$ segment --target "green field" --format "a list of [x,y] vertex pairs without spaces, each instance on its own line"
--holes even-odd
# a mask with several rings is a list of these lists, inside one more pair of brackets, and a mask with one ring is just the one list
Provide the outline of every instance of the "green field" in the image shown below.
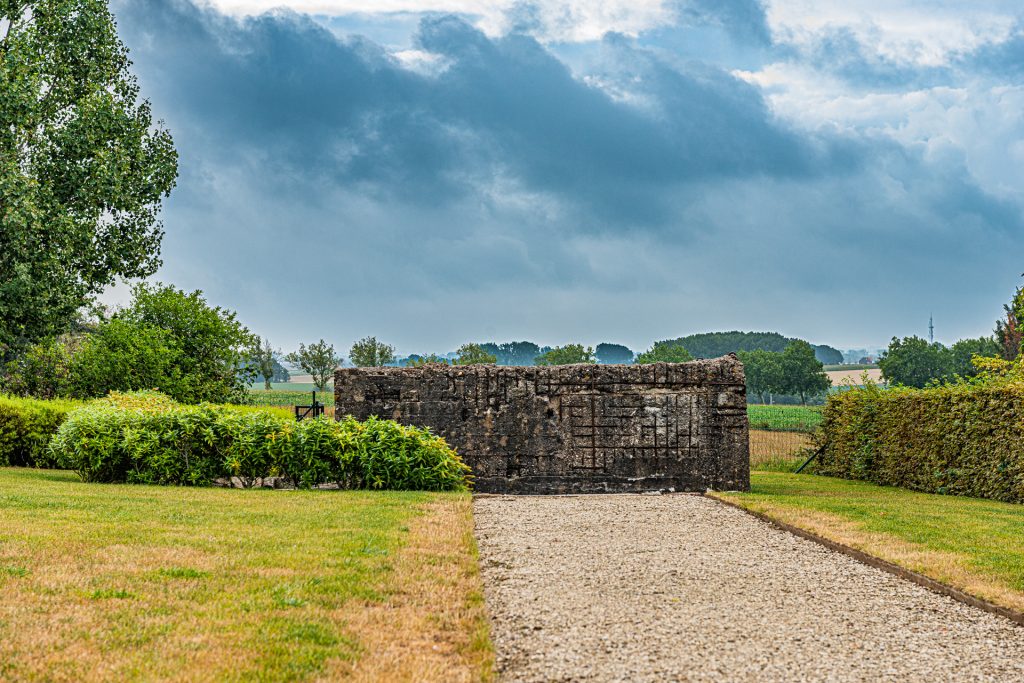
[[[262,406],[281,406],[288,407],[298,405],[311,405],[312,399],[312,388],[308,391],[274,390],[270,391],[251,389],[249,393],[255,405]],[[318,402],[331,406],[335,401],[331,390],[325,393],[318,391],[316,397]]]
[[1024,506],[979,499],[912,492],[904,489],[814,475],[756,471],[751,474],[752,490],[748,493],[715,495],[794,526],[799,527],[926,575],[941,582],[1007,607],[1024,611]]
[[821,410],[817,407],[778,405],[756,405],[750,404],[748,408],[748,417],[751,430],[783,431],[809,433],[813,432],[821,423]]
[[[318,395],[321,393],[312,382],[287,382],[285,383],[271,383],[272,391],[305,392],[318,391]],[[266,391],[262,382],[250,385],[250,390],[255,391]],[[327,392],[333,391],[333,380],[327,383]]]
[[832,371],[857,371],[871,369],[876,369],[880,366],[876,364],[832,364],[828,365],[824,365],[823,369],[827,372]]
[[[70,472],[0,468],[0,659],[0,680],[195,680],[332,680],[350,675],[355,667],[375,680],[437,680],[438,671],[466,681],[486,676],[491,655],[480,594],[469,495],[385,492],[242,490],[83,483]],[[435,644],[424,654],[421,643]]]

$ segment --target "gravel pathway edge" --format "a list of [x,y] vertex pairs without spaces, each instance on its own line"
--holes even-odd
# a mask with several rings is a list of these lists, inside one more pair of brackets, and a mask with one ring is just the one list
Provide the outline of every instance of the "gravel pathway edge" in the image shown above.
[[967,605],[1005,618],[1024,628],[1024,613],[1016,610],[998,605],[899,565],[793,525],[781,521],[766,514],[749,509],[737,503],[712,495],[705,495],[706,498],[739,510],[779,529],[819,544],[825,547],[848,556],[866,565],[882,570],[934,592],[951,598]]

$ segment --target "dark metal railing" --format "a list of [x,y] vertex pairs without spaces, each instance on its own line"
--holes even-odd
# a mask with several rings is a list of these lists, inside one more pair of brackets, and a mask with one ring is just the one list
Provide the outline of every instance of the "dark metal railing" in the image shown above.
[[312,405],[306,406],[294,406],[296,420],[300,421],[307,418],[313,418],[320,417],[324,415],[325,408],[324,404],[318,402],[316,396],[316,391],[312,391]]

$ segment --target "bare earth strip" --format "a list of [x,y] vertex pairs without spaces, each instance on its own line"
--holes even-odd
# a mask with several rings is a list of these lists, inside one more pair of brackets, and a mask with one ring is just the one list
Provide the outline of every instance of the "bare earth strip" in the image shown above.
[[487,602],[501,681],[782,681],[805,680],[854,681],[1024,681],[1024,629],[1000,617],[972,608],[773,527],[742,512],[697,495],[604,495],[553,497],[478,497],[473,504]]

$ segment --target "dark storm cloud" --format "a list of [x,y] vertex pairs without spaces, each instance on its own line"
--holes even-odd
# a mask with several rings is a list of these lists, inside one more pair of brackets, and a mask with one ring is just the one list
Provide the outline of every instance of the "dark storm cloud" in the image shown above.
[[[858,338],[850,320],[871,319],[868,341],[901,332],[898,316],[937,295],[951,306],[969,307],[967,296],[938,271],[977,276],[988,283],[1010,265],[1021,244],[1021,207],[984,191],[959,159],[935,161],[921,148],[905,148],[888,138],[832,130],[798,131],[773,116],[759,89],[735,77],[724,64],[668,56],[669,38],[652,50],[644,40],[609,34],[596,45],[586,73],[575,72],[530,34],[529,14],[506,36],[488,37],[457,16],[425,16],[420,21],[413,45],[433,57],[423,68],[407,69],[381,46],[365,38],[340,35],[307,17],[285,11],[237,20],[181,0],[124,0],[114,5],[145,94],[168,122],[182,155],[182,178],[166,209],[165,276],[187,287],[199,287],[284,344],[331,335],[340,343],[373,333],[397,343],[406,352],[444,351],[467,339],[532,337],[541,343],[614,339],[637,346],[709,327],[775,328],[824,342]],[[722,59],[750,48],[750,60],[773,49],[759,2],[714,3],[680,3],[678,13],[687,31],[707,30],[735,45],[718,53]],[[819,50],[820,60],[855,72],[867,54],[842,36]],[[875,63],[862,77],[896,84],[910,78]],[[836,297],[855,297],[845,312],[832,307]]]
[[647,109],[620,102],[573,77],[567,67],[529,35],[515,34],[491,40],[456,16],[423,18],[417,37],[418,46],[447,60],[447,67],[434,77],[402,68],[378,46],[357,38],[341,39],[308,18],[285,12],[237,21],[184,2],[143,0],[125,5],[119,13],[129,45],[145,45],[143,70],[149,85],[203,134],[204,155],[228,161],[240,154],[254,154],[303,178],[312,175],[417,202],[433,203],[476,190],[479,178],[503,169],[534,190],[555,193],[593,223],[657,223],[666,221],[665,188],[696,178],[758,174],[799,174],[823,170],[819,158],[806,142],[771,120],[758,91],[719,68],[694,63],[684,72],[612,35],[606,39],[635,95],[643,95],[653,106]]

